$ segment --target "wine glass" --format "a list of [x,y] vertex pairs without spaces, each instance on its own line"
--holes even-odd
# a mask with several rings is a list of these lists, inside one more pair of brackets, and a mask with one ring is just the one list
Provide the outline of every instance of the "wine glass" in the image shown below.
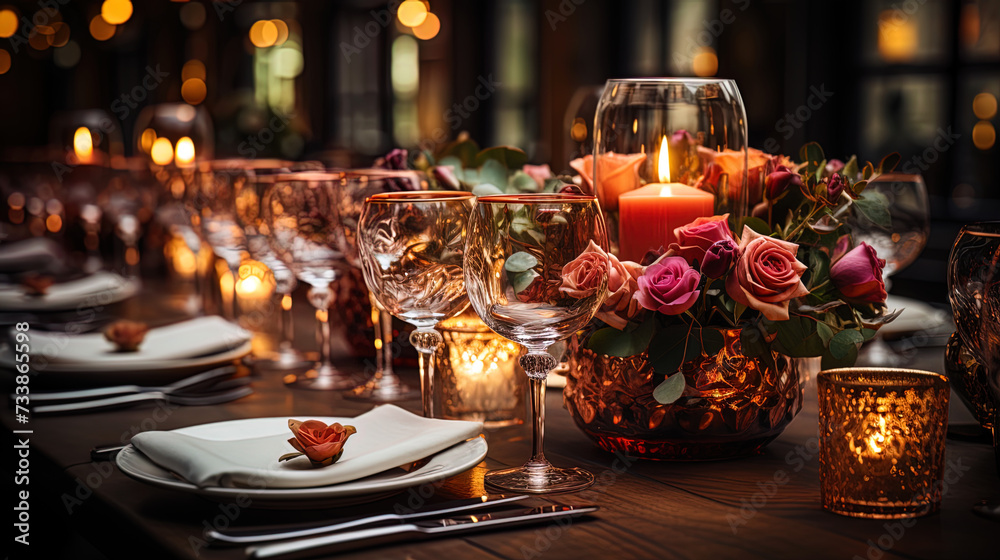
[[[412,171],[397,171],[381,169],[352,169],[344,171],[339,190],[341,222],[349,249],[347,253],[348,261],[355,267],[362,268],[357,241],[358,225],[365,200],[372,195],[384,192],[421,190],[420,174]],[[395,402],[420,397],[420,392],[406,385],[395,375],[392,363],[393,356],[392,339],[392,315],[379,305],[374,295],[368,292],[373,311],[372,316],[375,330],[376,360],[376,370],[370,380],[346,393],[345,398],[378,402]]]
[[[926,187],[920,174],[888,173],[878,176],[869,183],[865,192],[886,197],[892,225],[888,228],[880,226],[859,212],[855,212],[849,224],[855,244],[866,243],[874,248],[878,256],[887,262],[883,270],[883,279],[887,292],[891,285],[889,277],[912,263],[920,253],[926,244],[929,233],[929,208]],[[870,365],[898,366],[901,360],[879,335],[866,348],[865,358]],[[889,307],[905,307],[886,302]]]
[[291,295],[297,284],[295,276],[275,254],[268,240],[270,230],[265,220],[262,206],[266,189],[272,185],[274,176],[295,171],[322,170],[322,164],[318,162],[296,162],[273,159],[256,159],[252,160],[230,160],[230,167],[237,169],[246,175],[246,180],[238,182],[235,194],[236,217],[246,239],[246,247],[251,257],[267,266],[275,282],[275,291],[280,309],[278,330],[280,338],[277,350],[273,353],[256,359],[254,365],[261,368],[276,370],[288,370],[308,367],[309,360],[293,346],[294,330]]
[[[519,363],[530,378],[530,397],[533,419],[532,457],[523,466],[489,472],[485,476],[486,485],[506,491],[533,493],[548,493],[580,490],[593,484],[593,474],[578,468],[557,468],[546,460],[543,451],[545,378],[558,362],[547,350],[553,344],[566,339],[586,325],[601,304],[606,290],[609,266],[607,254],[608,239],[600,206],[594,196],[564,194],[560,195],[497,195],[478,198],[471,217],[466,248],[465,277],[470,303],[487,326],[502,336],[527,348]],[[568,287],[563,277],[588,260],[593,267],[589,286]]]
[[268,240],[275,255],[299,280],[310,285],[309,301],[319,311],[321,336],[320,361],[313,368],[301,375],[287,375],[284,383],[295,388],[318,390],[341,390],[353,387],[355,383],[352,378],[336,369],[331,362],[330,343],[329,309],[334,302],[334,293],[329,288],[344,263],[345,243],[338,213],[336,192],[340,174],[314,171],[304,171],[274,175],[272,184],[265,189],[261,206],[262,222],[268,229]]
[[434,327],[439,321],[456,315],[468,307],[462,269],[469,214],[475,198],[471,193],[450,191],[423,191],[379,193],[368,197],[363,206],[357,230],[359,254],[366,285],[381,307],[393,315],[417,327],[410,335],[410,341],[419,352],[423,412],[426,417],[435,417],[434,392],[433,353],[443,337]]
[[104,215],[111,222],[115,234],[123,244],[122,267],[128,277],[137,277],[140,258],[138,242],[144,226],[151,216],[151,210],[155,202],[155,183],[145,162],[139,158],[117,158],[112,164],[109,179],[97,197],[98,204]]

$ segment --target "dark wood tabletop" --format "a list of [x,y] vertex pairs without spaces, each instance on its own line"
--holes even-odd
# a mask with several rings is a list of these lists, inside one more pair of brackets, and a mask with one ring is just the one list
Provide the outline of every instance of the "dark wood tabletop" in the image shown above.
[[[973,515],[970,507],[980,499],[1000,497],[1000,483],[989,444],[948,439],[947,460],[957,479],[947,487],[940,512],[908,522],[846,518],[822,510],[819,496],[816,388],[814,379],[807,387],[804,409],[779,438],[758,456],[721,462],[676,463],[639,460],[600,451],[573,423],[556,388],[547,394],[546,452],[553,464],[582,466],[594,473],[598,482],[587,491],[557,497],[564,503],[596,503],[602,509],[589,519],[416,543],[391,545],[337,556],[350,559],[399,558],[431,559],[486,558],[520,559],[643,558],[858,558],[869,559],[998,558],[1000,525]],[[285,389],[277,373],[254,380],[255,394],[235,402],[209,407],[168,407],[152,405],[91,414],[30,419],[30,553],[18,543],[8,547],[13,558],[246,558],[243,549],[208,546],[203,532],[208,528],[274,526],[301,521],[328,520],[483,494],[483,474],[489,469],[520,464],[528,457],[530,442],[527,426],[485,432],[490,454],[483,463],[432,488],[410,491],[370,504],[335,509],[275,511],[228,507],[191,495],[152,487],[128,478],[109,462],[90,462],[91,448],[127,440],[134,432],[151,429],[166,430],[210,422],[256,417],[354,416],[371,408],[370,404],[349,401],[336,394]],[[921,349],[910,366],[942,372],[943,348]],[[12,411],[5,409],[1,417],[10,438],[26,437],[9,431],[24,428],[15,424]],[[972,417],[953,398],[951,423],[970,422]],[[402,406],[417,412],[420,403],[410,401]],[[352,361],[341,357],[339,364],[351,369]],[[16,464],[16,457],[9,451],[8,465]],[[415,371],[403,372],[415,383]]]

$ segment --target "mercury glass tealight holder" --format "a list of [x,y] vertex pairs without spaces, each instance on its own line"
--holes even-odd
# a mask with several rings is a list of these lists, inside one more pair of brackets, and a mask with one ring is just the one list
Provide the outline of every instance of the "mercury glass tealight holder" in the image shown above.
[[436,349],[437,375],[436,408],[445,419],[482,421],[488,429],[523,424],[527,413],[527,378],[517,364],[521,349],[518,345],[494,333],[474,314],[465,313],[456,317],[444,320],[438,325],[444,341]]
[[818,375],[820,455],[820,488],[823,507],[831,512],[854,517],[888,519],[922,516],[938,510],[941,498],[950,389],[946,376],[925,371],[882,368],[844,368],[824,371]]

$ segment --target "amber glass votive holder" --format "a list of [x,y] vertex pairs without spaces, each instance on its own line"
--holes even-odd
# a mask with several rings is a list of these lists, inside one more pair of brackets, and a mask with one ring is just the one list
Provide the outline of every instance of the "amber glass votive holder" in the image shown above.
[[886,368],[844,368],[824,371],[818,374],[821,500],[824,508],[838,514],[855,517],[889,519],[921,516],[937,511],[941,500],[950,389],[946,376],[926,371]]

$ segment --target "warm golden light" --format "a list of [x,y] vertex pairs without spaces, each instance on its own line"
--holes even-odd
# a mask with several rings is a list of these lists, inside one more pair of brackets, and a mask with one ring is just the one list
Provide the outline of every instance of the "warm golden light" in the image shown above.
[[178,165],[191,164],[195,159],[195,147],[190,137],[182,137],[177,142],[175,152],[175,159]]
[[142,133],[140,137],[140,147],[143,152],[148,153],[151,151],[153,144],[157,138],[156,131],[150,128],[146,128]]
[[575,119],[570,131],[571,138],[577,142],[582,142],[586,139],[588,134],[586,122],[582,118],[578,118]]
[[259,20],[251,26],[249,33],[249,37],[253,45],[259,48],[264,48],[273,46],[278,38],[279,34],[278,28],[273,21],[267,20]]
[[973,111],[976,117],[984,120],[993,118],[997,112],[997,99],[992,93],[984,92],[976,95],[973,101]]
[[57,47],[61,47],[66,45],[70,38],[71,29],[68,25],[62,22],[55,22],[51,28],[51,32],[47,36],[47,40],[50,46]]
[[718,58],[715,51],[710,47],[702,47],[692,60],[692,70],[696,76],[705,77],[714,76],[718,70]]
[[93,139],[89,129],[85,127],[80,127],[75,131],[73,140],[74,152],[76,156],[81,163],[85,163],[91,161],[93,157]]
[[11,65],[11,58],[9,52],[4,49],[0,49],[0,75],[4,74],[10,69]]
[[117,29],[115,25],[110,24],[99,14],[90,20],[89,30],[93,38],[99,41],[105,41],[113,37]]
[[185,81],[195,79],[206,80],[206,72],[204,64],[199,60],[193,59],[185,63],[182,69],[182,80]]
[[918,47],[918,32],[915,20],[897,12],[897,10],[891,9],[882,11],[879,17],[878,28],[878,50],[882,58],[888,62],[904,62],[912,59]]
[[50,233],[54,233],[58,232],[62,227],[62,219],[59,215],[53,214],[47,217],[45,221],[46,227]]
[[193,78],[184,81],[181,88],[181,92],[182,96],[186,102],[192,105],[200,104],[205,98],[207,93],[207,88],[205,82],[201,79]]
[[[666,135],[664,135],[660,145],[660,150],[658,158],[658,176],[659,182],[664,183],[670,182],[670,172],[669,145]],[[670,194],[664,195],[661,190],[661,196],[668,196]]]
[[150,155],[154,163],[158,165],[164,166],[169,164],[173,161],[174,155],[173,147],[169,139],[162,137],[155,139],[150,150]]
[[275,46],[279,46],[285,43],[289,36],[289,30],[287,24],[282,20],[278,19],[270,20],[274,25],[276,29],[277,33],[274,43]]
[[440,32],[440,20],[434,13],[427,13],[425,20],[419,25],[412,28],[413,33],[418,39],[425,40],[433,39]]
[[404,26],[412,28],[419,26],[424,23],[428,16],[427,8],[424,3],[418,0],[405,0],[399,7],[397,14],[398,19]]
[[130,19],[133,11],[133,7],[130,1],[126,0],[105,0],[102,5],[101,10],[101,15],[106,22],[113,25],[121,25]]
[[981,150],[987,150],[993,147],[996,137],[995,127],[988,121],[982,120],[975,125],[972,132],[972,137],[974,145]]
[[18,28],[18,23],[17,14],[11,9],[3,8],[5,9],[0,10],[0,38],[8,38],[14,35]]
[[281,300],[281,306],[283,310],[287,311],[292,308],[292,296],[289,294],[284,294]]

